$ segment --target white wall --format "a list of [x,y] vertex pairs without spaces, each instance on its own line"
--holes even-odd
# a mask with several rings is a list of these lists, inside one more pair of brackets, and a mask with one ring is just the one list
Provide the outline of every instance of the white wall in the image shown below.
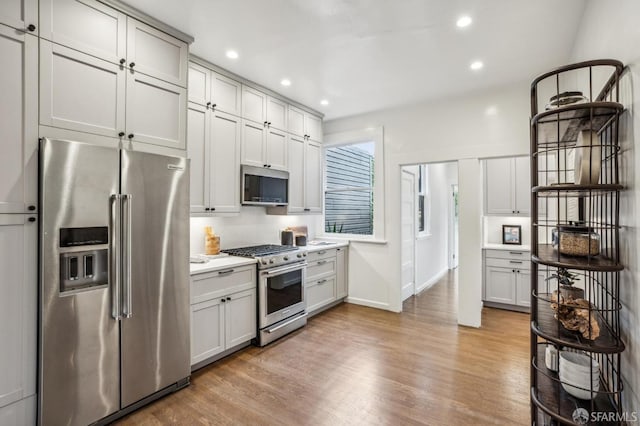
[[386,245],[374,245],[366,243],[354,243],[350,252],[350,288],[357,289],[358,295],[393,311],[401,311],[400,264],[400,173],[402,165],[451,161],[465,159],[459,163],[460,257],[459,282],[459,324],[480,326],[481,286],[481,247],[482,243],[481,220],[482,211],[480,158],[487,157],[529,155],[529,81],[519,84],[460,97],[329,121],[324,124],[325,134],[384,126],[385,191]]
[[192,255],[204,253],[204,226],[212,226],[216,234],[220,236],[220,243],[222,249],[261,244],[280,244],[280,231],[288,226],[308,225],[310,239],[315,238],[315,216],[289,216],[267,215],[265,207],[242,206],[240,215],[229,217],[191,217],[190,236],[190,251]]
[[621,144],[622,148],[621,179],[626,188],[621,197],[621,257],[625,267],[621,280],[621,300],[623,307],[621,314],[621,326],[626,348],[622,355],[622,372],[625,379],[623,402],[627,411],[640,410],[640,290],[637,286],[640,282],[639,218],[640,212],[640,149],[636,148],[640,140],[640,49],[640,26],[638,22],[640,15],[640,3],[636,0],[621,0],[614,2],[606,2],[590,0],[585,11],[572,54],[574,61],[605,58],[612,58],[624,62],[629,68],[629,72],[624,76],[621,88],[621,101],[627,108],[621,123]]
[[457,172],[457,162],[428,164],[428,178],[431,202],[430,210],[428,214],[430,221],[430,235],[418,237],[416,245],[416,264],[417,268],[416,279],[417,292],[422,291],[435,283],[448,269],[449,231],[450,203],[452,185],[458,183]]

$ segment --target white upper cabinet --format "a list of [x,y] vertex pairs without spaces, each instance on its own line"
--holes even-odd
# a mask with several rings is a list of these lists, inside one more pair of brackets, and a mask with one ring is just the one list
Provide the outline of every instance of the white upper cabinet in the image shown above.
[[312,140],[316,141],[321,142],[323,134],[322,131],[322,119],[319,117],[311,114],[305,113],[305,129],[307,137]]
[[125,109],[126,71],[120,66],[42,39],[40,45],[40,123],[44,125],[114,137],[125,130]]
[[188,72],[188,101],[194,103],[204,106],[207,106],[207,102],[210,102],[211,84],[211,72],[207,69],[197,64],[190,62]]
[[515,157],[515,168],[514,173],[515,181],[514,186],[515,208],[517,214],[529,215],[531,210],[530,208],[531,200],[531,188],[530,165],[530,157]]
[[189,101],[199,104],[216,111],[220,111],[235,115],[239,117],[242,113],[241,107],[242,91],[242,84],[239,82],[208,69],[196,63],[189,62]]
[[266,130],[263,124],[247,120],[242,120],[242,147],[241,152],[242,160],[242,164],[260,167],[266,167],[267,165],[265,158],[264,145]]
[[529,164],[529,157],[516,157],[514,158],[507,158],[491,159],[485,160],[484,166],[485,184],[485,213],[491,215],[519,215],[528,216],[530,212],[530,197],[531,191],[530,187]]
[[210,188],[210,201],[209,205],[210,211],[217,213],[238,213],[240,209],[240,165],[241,133],[242,123],[240,117],[214,110],[211,114],[211,129],[209,170],[210,174],[209,182]]
[[0,23],[7,25],[19,30],[25,30],[33,34],[37,35],[39,31],[38,24],[38,0],[2,0],[0,3]]
[[132,18],[128,18],[127,41],[127,62],[129,67],[139,72],[185,88],[187,87],[188,62],[188,44],[165,33]]
[[[289,214],[310,213],[318,213],[322,212],[322,178],[321,155],[321,147],[318,143],[310,141],[305,138],[289,134],[288,146],[289,194],[289,201],[285,212]],[[282,210],[277,208],[271,211],[282,215]]]
[[242,117],[245,119],[254,121],[262,124],[266,124],[267,95],[251,87],[243,85],[242,88]]
[[241,83],[229,78],[214,72],[211,72],[211,107],[217,111],[221,111],[238,116],[240,116],[242,112],[241,107],[242,91],[242,87]]
[[288,106],[288,131],[295,135],[320,142],[322,141],[322,119],[315,115],[309,113],[291,105]]
[[266,119],[268,127],[272,127],[283,131],[287,131],[287,126],[288,104],[285,102],[276,98],[269,96],[267,99],[267,115]]
[[95,0],[40,0],[40,36],[51,41],[108,61],[112,63],[119,63],[123,59],[126,63],[127,51],[127,16]]
[[289,135],[289,191],[288,204],[287,208],[289,213],[299,213],[304,211],[305,205],[304,175],[305,167],[305,157],[306,141],[301,137],[293,135]]
[[127,97],[126,116],[127,138],[138,141],[182,150],[186,149],[186,132],[187,92],[185,88],[170,84],[137,72],[127,71],[129,75],[127,79]]
[[11,28],[0,26],[0,56],[3,60],[2,75],[0,82],[0,153],[0,213],[19,213],[34,212],[38,204],[37,196],[38,184],[37,180],[38,166],[37,146],[38,140],[38,97],[36,80],[38,73],[37,38],[26,35]]
[[321,148],[320,144],[307,140],[305,160],[305,211],[313,213],[322,213],[322,189],[323,185],[322,176],[322,167]]
[[204,213],[209,206],[209,161],[210,115],[205,107],[199,104],[189,103],[187,124],[188,122],[187,137],[188,158],[190,158],[190,211],[193,213]]
[[288,132],[296,136],[305,137],[305,125],[304,114],[305,114],[302,110],[295,107],[289,104],[288,109]]
[[287,171],[288,169],[288,164],[287,160],[288,156],[287,133],[273,128],[268,128],[266,134],[265,147],[264,149],[265,155],[264,159],[269,168]]

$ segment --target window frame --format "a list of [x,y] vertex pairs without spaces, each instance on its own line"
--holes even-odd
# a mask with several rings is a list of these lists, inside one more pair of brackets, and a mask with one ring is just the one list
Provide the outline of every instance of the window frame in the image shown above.
[[[385,179],[384,172],[384,136],[383,127],[378,127],[353,131],[325,134],[322,150],[323,179],[322,186],[322,193],[323,213],[321,217],[321,225],[318,230],[318,236],[327,238],[356,241],[384,242],[385,229],[384,209],[385,211],[384,188]],[[326,210],[327,162],[327,149],[367,142],[374,142],[374,174],[375,178],[373,184],[373,231],[372,235],[337,233],[326,232],[325,227]]]
[[416,216],[419,217],[419,201],[421,196],[424,196],[423,208],[424,230],[420,231],[420,224],[418,221],[416,228],[416,237],[419,239],[429,238],[432,234],[431,225],[431,196],[430,181],[428,177],[429,171],[429,164],[420,164],[418,167],[418,182],[419,180],[418,189],[416,195],[416,207],[417,211]]

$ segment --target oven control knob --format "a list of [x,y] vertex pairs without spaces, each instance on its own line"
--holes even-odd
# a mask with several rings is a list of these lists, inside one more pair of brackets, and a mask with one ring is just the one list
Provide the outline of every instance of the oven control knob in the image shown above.
[[284,261],[288,261],[289,259],[289,257],[288,256],[284,256],[283,259]]
[[275,263],[275,261],[272,257],[269,261],[270,265],[271,264]]
[[298,255],[297,253],[297,258],[302,258],[302,254],[300,252]]
[[261,262],[261,264],[265,265],[267,264],[267,260],[266,259],[262,259]]
[[301,254],[303,255],[301,256],[306,257],[307,255],[307,253],[305,252]]

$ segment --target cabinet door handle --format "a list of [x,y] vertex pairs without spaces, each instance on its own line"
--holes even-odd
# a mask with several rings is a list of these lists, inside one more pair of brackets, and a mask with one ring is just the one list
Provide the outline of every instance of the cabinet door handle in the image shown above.
[[512,260],[509,262],[512,264],[521,264],[524,262],[520,261],[516,261]]
[[231,301],[231,297],[226,297],[227,302],[228,301]]
[[210,209],[211,208],[207,207],[206,206],[205,211],[210,211]]
[[121,64],[119,65],[124,65],[126,63],[126,59],[125,58],[121,58],[119,62]]
[[326,254],[326,251],[324,250],[316,252],[319,254],[317,255],[321,255]]
[[134,138],[134,134],[132,133],[127,136],[129,138],[127,139],[132,139]]
[[518,252],[510,251],[509,254],[517,255],[521,255],[524,253],[522,252]]
[[223,297],[221,300],[222,303],[225,303],[226,301]]
[[318,261],[317,264],[318,265],[322,265],[328,262],[325,260],[320,260],[322,261]]
[[312,209],[308,208],[304,208],[305,213],[306,212],[308,212]]
[[211,105],[211,102],[207,102],[206,105],[208,107],[212,106]]
[[125,132],[119,132],[118,135],[119,137],[123,137],[125,136]]
[[212,211],[215,211],[215,207],[213,207],[209,209]]
[[135,66],[135,62],[132,62],[129,64],[130,68],[134,68]]
[[264,166],[265,168],[269,166],[267,164],[263,164],[263,168]]
[[520,270],[516,270],[517,273],[520,273]]
[[220,271],[219,270],[218,275],[226,275],[230,274],[234,272],[234,269],[230,269],[228,270]]
[[29,211],[34,211],[36,210],[36,206],[34,205],[29,205],[28,208]]
[[322,284],[328,281],[326,280],[328,279],[324,279],[320,280],[316,283],[318,284]]
[[34,32],[36,30],[36,26],[34,24],[30,24],[27,26],[27,30],[30,32]]
[[515,269],[512,269],[512,273],[515,273],[516,272]]
[[36,218],[34,217],[29,217],[28,220],[30,222],[35,222],[36,220]]
[[268,122],[266,121],[264,121],[263,125],[266,127],[268,124]]

